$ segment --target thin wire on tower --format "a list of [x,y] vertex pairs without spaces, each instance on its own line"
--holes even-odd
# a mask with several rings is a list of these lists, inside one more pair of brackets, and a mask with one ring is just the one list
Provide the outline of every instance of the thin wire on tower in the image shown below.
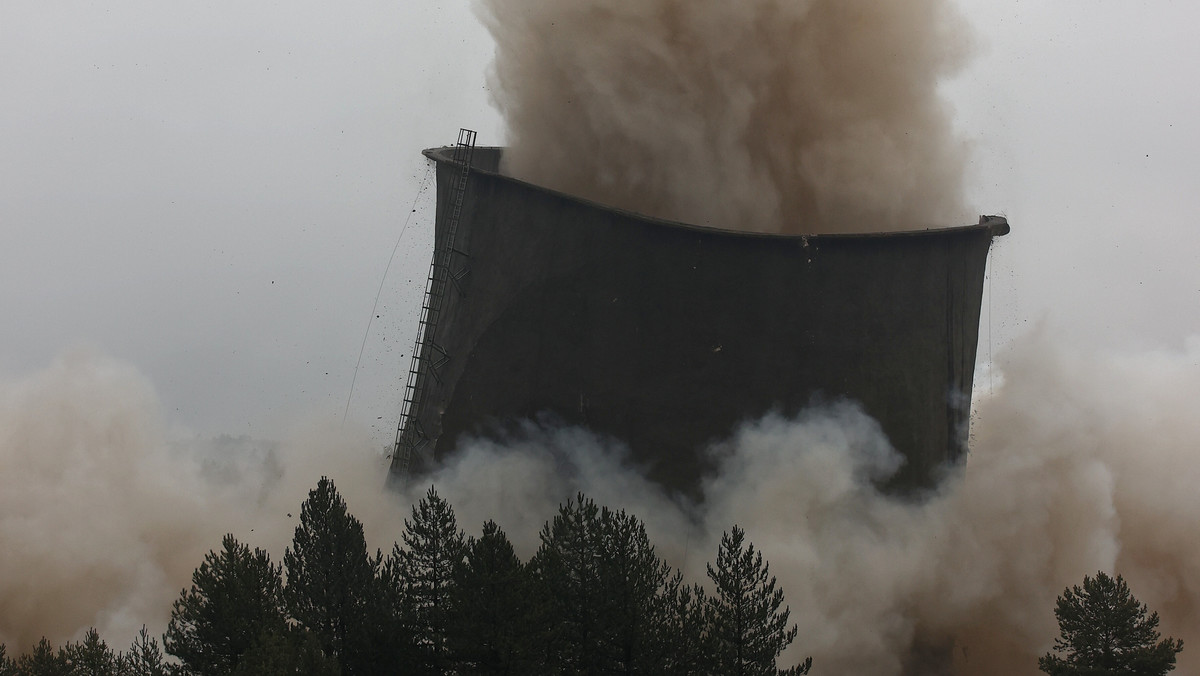
[[365,347],[386,279],[401,241],[416,211],[416,204],[427,188],[435,166],[432,161],[427,161],[426,171],[408,214],[396,241],[382,276],[381,280],[370,314],[353,374],[349,392],[341,423],[343,429],[346,422],[362,357],[365,351]]

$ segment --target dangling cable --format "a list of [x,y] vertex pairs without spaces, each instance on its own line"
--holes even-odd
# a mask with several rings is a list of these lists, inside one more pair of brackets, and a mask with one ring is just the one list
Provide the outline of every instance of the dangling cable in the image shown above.
[[346,422],[358,372],[364,352],[369,333],[386,280],[389,271],[400,243],[416,211],[416,204],[427,188],[435,167],[434,162],[428,162],[427,169],[416,196],[413,201],[410,211],[399,234],[388,262],[383,273],[366,328],[353,374],[350,389],[341,424],[343,428]]

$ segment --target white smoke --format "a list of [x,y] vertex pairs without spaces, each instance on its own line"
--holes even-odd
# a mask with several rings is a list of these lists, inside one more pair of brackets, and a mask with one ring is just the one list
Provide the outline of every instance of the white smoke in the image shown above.
[[[1200,392],[1200,340],[1184,351],[1131,354],[1075,351],[1040,330],[1014,344],[1000,363],[1004,384],[977,402],[972,449],[964,470],[949,477],[938,493],[918,502],[880,494],[871,483],[895,470],[899,461],[872,419],[848,403],[805,412],[791,420],[772,415],[747,425],[719,449],[721,468],[704,484],[702,505],[673,503],[632,469],[619,448],[574,431],[537,433],[521,444],[470,444],[436,478],[440,490],[456,505],[482,506],[473,519],[492,515],[531,550],[535,529],[558,502],[583,489],[603,503],[627,506],[643,518],[665,558],[701,582],[705,563],[713,559],[721,532],[737,522],[766,554],[801,631],[789,659],[812,655],[822,675],[900,674],[922,645],[953,645],[954,672],[962,675],[1037,674],[1037,657],[1049,650],[1057,633],[1053,602],[1065,587],[1100,569],[1125,575],[1136,595],[1161,613],[1163,631],[1197,646],[1200,606],[1200,545],[1192,536],[1200,514],[1200,457],[1196,452],[1200,423],[1190,411]],[[1200,665],[1200,649],[1180,654],[1181,671]]]
[[963,66],[969,31],[951,0],[479,0],[480,15],[497,42],[491,94],[506,123],[508,140],[503,170],[520,179],[649,215],[730,229],[798,233],[868,232],[963,224],[967,215],[961,194],[967,147],[954,133],[950,110],[938,92],[939,82]]
[[[978,398],[969,462],[935,494],[918,503],[882,495],[871,486],[898,463],[873,421],[850,404],[837,404],[789,418],[770,416],[748,424],[716,450],[721,469],[703,485],[703,504],[680,503],[643,478],[621,445],[576,429],[528,429],[519,441],[467,443],[431,480],[451,502],[468,534],[492,517],[509,533],[525,558],[536,548],[536,533],[560,503],[581,490],[604,504],[627,509],[645,520],[663,556],[693,580],[704,581],[704,563],[713,559],[721,532],[737,522],[766,556],[783,589],[801,633],[788,658],[810,655],[823,675],[899,674],[918,645],[952,645],[958,674],[1037,674],[1036,658],[1050,648],[1057,632],[1052,604],[1064,587],[1099,569],[1124,574],[1136,596],[1161,613],[1163,632],[1186,640],[1180,671],[1199,666],[1200,546],[1192,535],[1200,512],[1200,463],[1195,452],[1200,422],[1190,409],[1200,393],[1200,340],[1183,350],[1145,353],[1078,352],[1040,330],[1016,342],[999,362],[1004,382],[993,395]],[[290,539],[300,503],[320,475],[331,475],[365,525],[370,545],[387,549],[399,537],[407,508],[383,491],[384,465],[366,438],[307,428],[272,449],[253,451],[230,485],[169,442],[152,389],[129,365],[78,352],[27,378],[0,386],[0,636],[15,653],[44,635],[58,643],[94,625],[119,646],[144,622],[161,628],[181,587],[224,531],[279,555]],[[429,483],[413,482],[411,497],[422,495]]]

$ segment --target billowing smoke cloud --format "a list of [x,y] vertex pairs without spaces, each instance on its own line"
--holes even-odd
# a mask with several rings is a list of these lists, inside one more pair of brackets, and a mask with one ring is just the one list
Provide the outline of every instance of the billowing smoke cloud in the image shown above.
[[199,488],[193,477],[178,473],[159,445],[163,436],[153,392],[143,379],[126,366],[76,353],[60,360],[43,373],[0,389],[0,636],[15,652],[37,640],[44,632],[58,639],[90,624],[105,628],[126,618],[162,615],[162,606],[172,601],[172,588],[185,580],[199,550],[192,543],[213,537]]
[[787,233],[876,232],[963,224],[966,217],[961,194],[966,154],[964,144],[954,133],[947,104],[939,97],[938,80],[955,72],[965,60],[968,29],[949,0],[480,0],[480,13],[498,44],[490,87],[509,130],[504,172],[531,182],[649,215],[724,228]]
[[[1057,632],[1052,606],[1063,588],[1100,569],[1123,573],[1140,599],[1161,613],[1164,631],[1200,647],[1200,543],[1193,535],[1200,516],[1200,457],[1196,453],[1200,423],[1190,410],[1200,394],[1200,341],[1182,352],[1138,354],[1079,353],[1038,332],[1012,347],[1002,367],[1004,382],[994,394],[978,400],[971,454],[963,472],[946,480],[940,493],[918,503],[881,495],[871,481],[888,475],[899,463],[874,421],[848,403],[806,412],[793,420],[773,416],[748,424],[720,449],[721,469],[705,484],[701,506],[673,504],[626,466],[621,450],[573,432],[548,432],[527,443],[471,445],[435,479],[456,505],[480,506],[476,520],[493,513],[511,531],[529,535],[555,502],[582,488],[602,501],[635,507],[669,561],[702,581],[705,561],[712,560],[721,531],[738,522],[764,551],[784,589],[801,632],[790,658],[811,654],[820,673],[829,675],[943,673],[915,660],[952,644],[953,671],[964,676],[1037,674],[1036,658],[1050,649]],[[1180,654],[1181,672],[1200,664],[1200,648]],[[542,487],[558,485],[558,498],[547,498]]]
[[398,531],[399,513],[379,489],[385,468],[377,454],[363,452],[367,442],[351,435],[305,429],[275,449],[243,439],[172,442],[151,385],[132,367],[84,350],[65,355],[45,370],[16,382],[0,383],[0,642],[8,644],[10,655],[28,649],[43,635],[59,645],[94,625],[117,648],[124,646],[144,623],[157,633],[163,631],[172,603],[208,550],[218,547],[224,532],[280,556],[291,536],[299,506],[319,475],[328,475],[357,497],[356,508],[371,525],[389,532],[367,532],[381,540]]
[[[946,481],[940,493],[916,504],[879,494],[871,482],[895,469],[898,461],[870,418],[850,404],[836,404],[789,418],[771,416],[749,423],[716,450],[721,470],[704,484],[702,504],[680,503],[643,478],[621,445],[576,429],[528,429],[518,441],[468,443],[430,480],[454,504],[462,526],[474,533],[485,518],[496,518],[526,558],[536,546],[536,532],[558,504],[578,490],[643,517],[664,558],[699,582],[722,531],[738,522],[766,555],[785,592],[801,634],[789,657],[811,654],[824,675],[901,674],[922,646],[953,646],[953,672],[964,675],[1037,674],[1036,657],[1049,649],[1058,630],[1051,610],[1061,589],[1100,569],[1125,575],[1136,595],[1161,613],[1163,631],[1186,640],[1180,671],[1200,666],[1200,544],[1193,535],[1200,511],[1199,421],[1191,409],[1200,394],[1200,341],[1178,352],[1122,354],[1070,351],[1043,331],[1010,348],[995,394],[978,397],[971,453],[964,471]],[[44,634],[60,642],[95,624],[118,646],[144,621],[161,628],[180,587],[224,531],[279,555],[290,539],[298,506],[321,473],[332,476],[366,526],[370,545],[385,548],[398,538],[407,509],[382,491],[385,468],[367,440],[310,428],[273,448],[243,447],[236,481],[227,484],[213,450],[167,444],[153,391],[130,367],[100,357],[75,354],[24,380],[0,387],[0,638],[15,650]],[[412,498],[424,492],[428,482],[413,483]]]

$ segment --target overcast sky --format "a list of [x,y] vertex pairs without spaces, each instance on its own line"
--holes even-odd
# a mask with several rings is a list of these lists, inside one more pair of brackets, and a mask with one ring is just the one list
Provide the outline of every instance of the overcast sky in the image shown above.
[[[384,281],[350,410],[352,422],[375,425],[382,444],[393,434],[432,239],[432,191],[418,192],[428,173],[421,148],[451,143],[459,126],[477,129],[484,146],[503,143],[501,122],[488,103],[485,79],[492,43],[465,1],[332,2],[243,0],[173,3],[145,0],[100,3],[4,0],[0,10],[0,378],[12,379],[43,368],[64,351],[84,346],[133,363],[155,384],[170,422],[183,433],[276,436],[305,416],[340,420],[377,292]],[[1169,349],[1200,333],[1200,238],[1195,220],[1200,182],[1200,5],[1183,1],[1073,0],[1042,2],[960,0],[978,34],[976,59],[947,89],[963,132],[975,145],[969,200],[982,213],[1007,214],[1014,230],[994,248],[982,343],[995,349],[1039,321],[1050,320],[1066,340],[1137,349]],[[401,245],[386,279],[383,273],[399,236]]]

